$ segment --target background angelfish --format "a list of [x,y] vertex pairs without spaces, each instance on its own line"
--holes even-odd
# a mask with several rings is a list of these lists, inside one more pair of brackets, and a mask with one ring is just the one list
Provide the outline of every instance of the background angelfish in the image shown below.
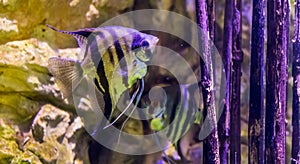
[[[161,131],[176,148],[181,158],[185,158],[186,153],[186,147],[181,147],[186,145],[180,145],[181,140],[195,124],[200,124],[202,117],[202,112],[200,111],[198,102],[200,98],[198,92],[198,82],[193,84],[181,84],[159,87],[149,95],[152,96],[151,105],[148,98],[143,98],[141,102],[144,106],[149,106],[148,112],[147,114],[152,116],[153,119],[150,120],[150,128],[155,136],[157,144],[163,149],[165,147],[165,143],[163,143],[159,140],[160,134],[156,132]],[[148,95],[148,93],[146,92],[143,94]],[[170,158],[168,161],[172,161]],[[199,125],[196,126],[199,127]]]
[[[134,29],[118,26],[110,26],[95,28],[88,28],[71,31],[58,30],[53,27],[48,25],[49,28],[62,33],[69,34],[76,38],[80,47],[81,47],[84,57],[82,61],[77,61],[55,57],[49,59],[48,66],[50,72],[54,77],[57,84],[65,97],[71,96],[72,92],[80,82],[83,77],[93,80],[97,88],[103,96],[104,102],[104,115],[110,120],[117,103],[122,93],[131,87],[140,80],[143,82],[143,78],[147,71],[147,65],[144,63],[151,59],[154,49],[158,42],[158,38],[154,36],[142,33]],[[138,88],[134,95],[141,94],[143,92],[143,88]],[[134,96],[130,99],[134,99]]]

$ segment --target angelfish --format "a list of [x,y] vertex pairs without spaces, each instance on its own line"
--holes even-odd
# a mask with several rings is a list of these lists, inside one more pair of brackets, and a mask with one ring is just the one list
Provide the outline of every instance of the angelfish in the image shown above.
[[[87,28],[71,31],[58,30],[53,27],[48,25],[48,27],[58,32],[59,32],[71,35],[76,39],[84,55],[83,61],[78,61],[69,59],[65,59],[57,57],[50,58],[48,62],[48,67],[50,72],[53,76],[64,97],[71,96],[73,90],[83,77],[89,77],[89,79],[94,80],[96,87],[104,97],[105,103],[104,115],[109,119],[111,118],[117,103],[122,93],[138,82],[143,83],[143,78],[147,71],[147,66],[146,64],[151,58],[159,39],[157,37],[143,33],[134,29],[118,26],[110,26],[95,28]],[[143,92],[143,84],[138,84],[138,88],[131,98],[130,103]],[[124,111],[128,108],[130,104],[128,105]]]
[[[163,150],[164,144],[165,143],[161,143],[158,136],[158,132],[162,131],[162,135],[163,133],[171,143],[173,143],[181,158],[184,158],[183,149],[180,143],[181,139],[189,130],[193,124],[200,124],[202,117],[202,113],[199,108],[199,104],[197,102],[200,98],[196,92],[198,88],[198,82],[193,84],[187,84],[175,85],[160,87],[165,91],[165,95],[161,96],[162,91],[158,90],[150,96],[152,97],[151,104],[146,98],[142,99],[142,104],[148,106],[149,106],[147,111],[152,113],[147,113],[148,115],[152,115],[152,119],[149,121],[150,127],[153,132],[155,139],[156,144]],[[170,159],[164,154],[169,163],[175,163]]]

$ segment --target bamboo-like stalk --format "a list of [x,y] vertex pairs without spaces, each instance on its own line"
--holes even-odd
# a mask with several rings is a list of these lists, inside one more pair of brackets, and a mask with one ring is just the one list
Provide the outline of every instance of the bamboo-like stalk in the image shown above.
[[265,38],[264,34],[265,24],[265,0],[253,0],[252,32],[251,45],[251,61],[250,84],[250,92],[249,113],[248,136],[249,145],[248,148],[248,164],[258,163],[263,164],[264,160],[265,143],[264,132],[265,127],[264,122],[264,61],[264,42]]
[[233,22],[232,41],[232,69],[231,82],[232,86],[231,95],[231,107],[230,118],[231,122],[230,127],[230,163],[235,164],[240,164],[241,162],[241,146],[240,142],[241,138],[241,134],[240,113],[240,105],[241,83],[241,66],[243,59],[243,55],[241,43],[242,38],[242,30],[241,26],[242,22],[241,7],[241,0],[235,0],[233,6]]
[[295,5],[295,13],[294,26],[294,30],[293,57],[293,64],[292,68],[293,80],[293,102],[292,109],[293,107],[292,118],[292,124],[293,128],[292,137],[292,159],[291,163],[295,164],[300,162],[300,138],[299,140],[300,132],[300,91],[299,93],[300,87],[300,0],[296,0]]
[[222,55],[222,59],[225,70],[225,76],[226,80],[225,84],[221,84],[221,88],[225,88],[225,95],[223,113],[222,113],[218,123],[218,130],[220,142],[220,159],[222,164],[226,164],[228,161],[229,140],[230,126],[230,89],[231,67],[231,63],[232,41],[232,31],[233,9],[233,0],[226,0],[225,8],[224,25],[224,33]]
[[214,43],[215,41],[215,0],[207,0],[207,7],[208,19],[209,29],[210,41],[211,39]]
[[196,15],[197,23],[200,29],[202,29],[198,31],[198,36],[200,52],[203,54],[201,60],[200,64],[201,68],[201,81],[203,97],[204,107],[204,114],[208,122],[211,127],[212,131],[204,141],[204,163],[209,163],[216,164],[220,163],[219,154],[219,144],[217,132],[217,125],[215,105],[215,98],[214,87],[213,70],[211,52],[208,33],[209,29],[208,20],[208,16],[206,6],[206,0],[196,0]]
[[286,98],[287,90],[287,50],[288,52],[287,43],[287,28],[288,4],[288,0],[268,0],[267,13],[268,22],[267,27],[268,34],[267,49],[267,58],[266,63],[267,67],[266,74],[266,130],[265,128],[266,139],[265,143],[266,149],[266,163],[285,163],[285,143],[286,139],[285,135],[286,131],[285,125],[286,111],[286,106],[287,102]]

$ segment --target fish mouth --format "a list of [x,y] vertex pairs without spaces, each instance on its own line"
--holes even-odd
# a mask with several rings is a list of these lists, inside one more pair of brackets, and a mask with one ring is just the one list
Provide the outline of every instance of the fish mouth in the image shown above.
[[158,113],[153,117],[156,118],[162,118],[163,114],[164,114],[164,110],[160,110],[159,113]]
[[159,41],[159,38],[155,37],[154,37],[153,41],[154,45],[157,45]]
[[160,38],[154,37],[152,40],[152,45],[151,43],[150,50],[151,54],[154,54],[155,52],[156,46],[158,45],[159,39]]

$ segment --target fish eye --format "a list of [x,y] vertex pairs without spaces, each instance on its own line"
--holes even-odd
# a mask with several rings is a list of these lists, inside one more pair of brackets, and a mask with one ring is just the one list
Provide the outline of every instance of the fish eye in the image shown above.
[[161,84],[172,84],[174,82],[174,78],[173,78],[169,76],[165,76],[165,77],[158,78],[156,81],[156,83]]
[[147,40],[143,40],[140,44],[140,47],[145,48],[149,48],[150,45],[148,41]]
[[167,76],[166,78],[165,76],[165,81],[171,82],[169,81],[171,81],[171,77]]

